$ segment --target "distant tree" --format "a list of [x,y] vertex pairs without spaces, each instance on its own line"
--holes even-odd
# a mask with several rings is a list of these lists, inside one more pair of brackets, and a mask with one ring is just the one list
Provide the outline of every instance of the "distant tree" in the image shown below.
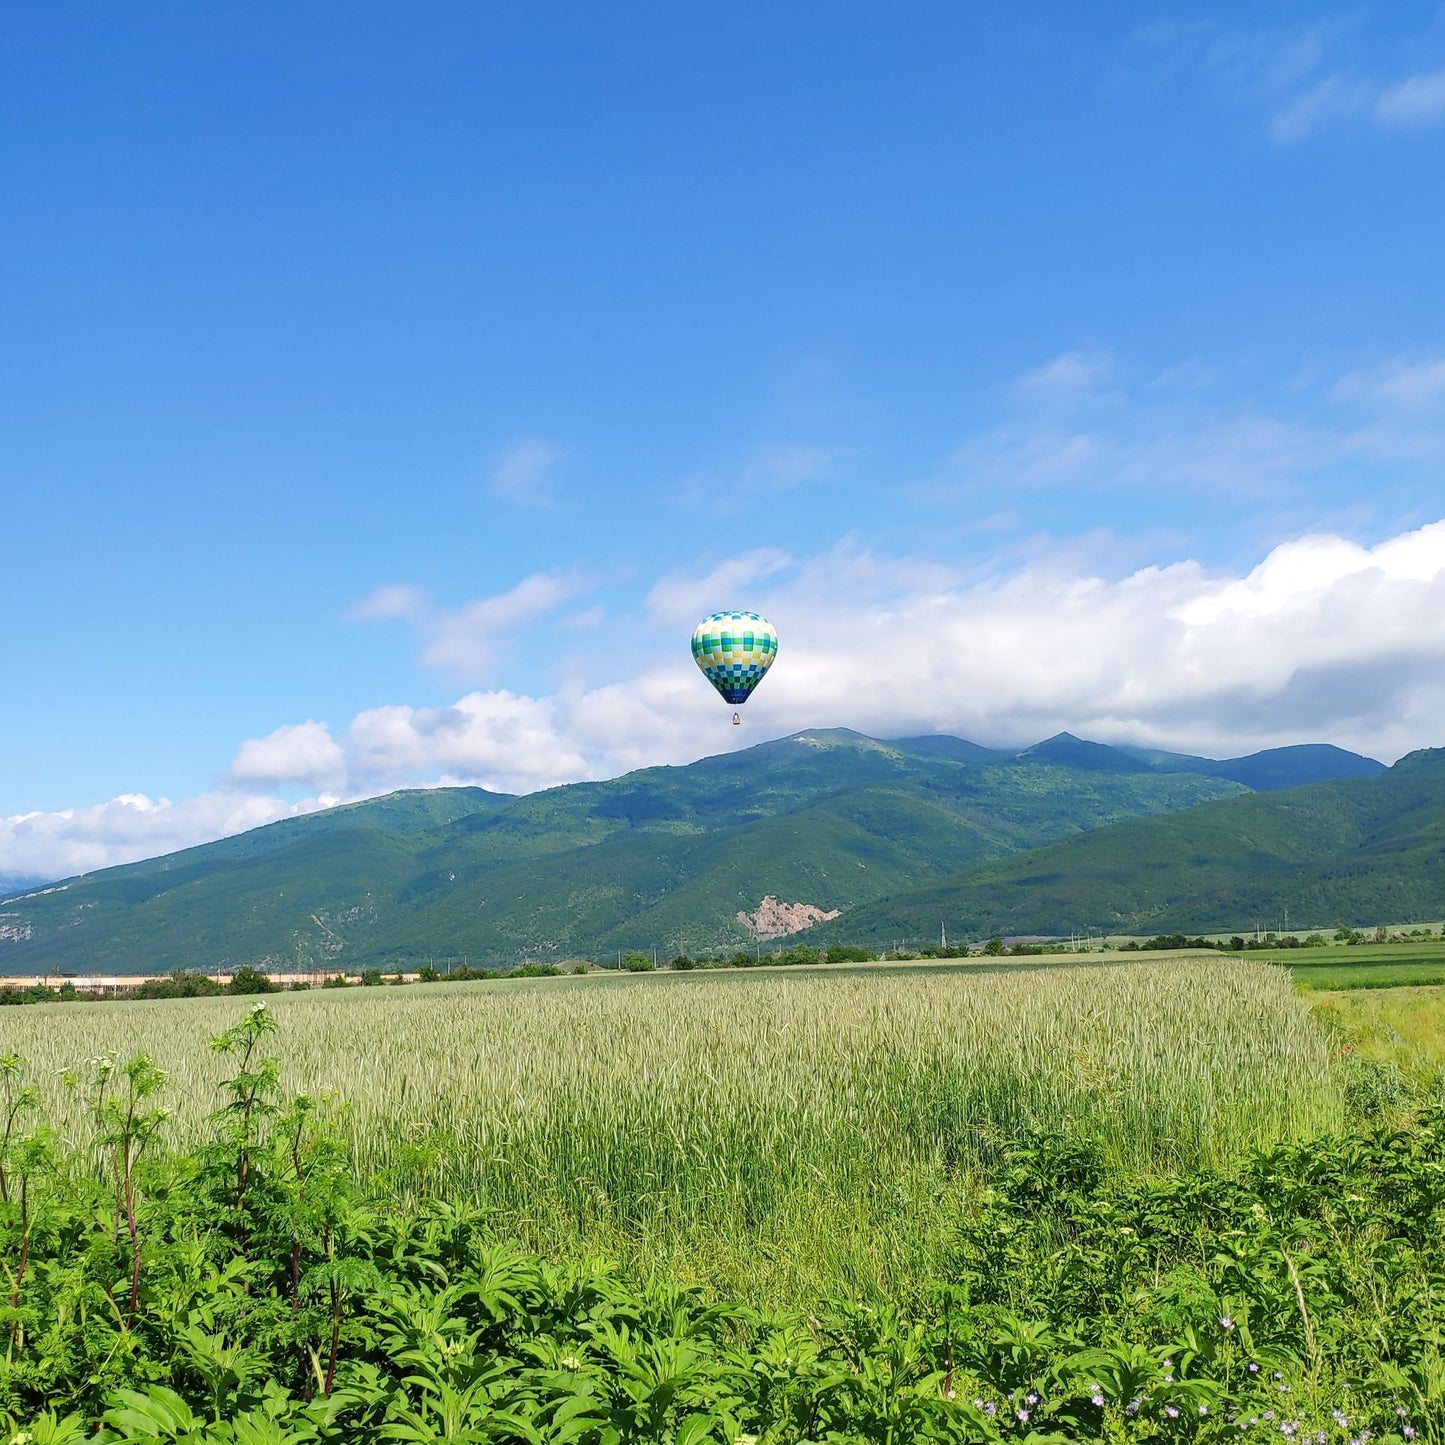
[[274,983],[263,973],[250,966],[236,970],[233,974],[227,992],[232,995],[251,995],[279,992],[279,985]]
[[1000,936],[993,936],[986,943],[982,951],[985,955],[993,957],[1001,956],[1004,952],[1004,945]]
[[368,969],[361,974],[361,986],[366,987],[374,987],[383,985],[383,975],[379,969]]
[[858,963],[873,962],[877,960],[876,953],[860,946],[846,945],[838,945],[827,948],[825,960],[829,963]]
[[418,971],[418,982],[423,983],[433,983],[441,981],[442,975],[434,966],[428,964],[420,967]]
[[696,966],[695,961],[686,953],[675,956],[670,965],[674,970],[685,971],[692,971]]
[[822,957],[818,949],[804,945],[796,945],[778,954],[773,957],[773,962],[783,965],[802,965],[806,966],[819,964]]
[[1242,936],[1234,935],[1229,939],[1229,949],[1233,952],[1243,952],[1246,946],[1246,941]]
[[624,955],[622,962],[623,969],[630,972],[637,972],[652,971],[655,967],[654,960],[650,954],[640,951],[635,951]]
[[148,980],[140,985],[133,996],[140,999],[159,999],[182,998],[219,995],[223,988],[204,974],[177,969],[164,978]]

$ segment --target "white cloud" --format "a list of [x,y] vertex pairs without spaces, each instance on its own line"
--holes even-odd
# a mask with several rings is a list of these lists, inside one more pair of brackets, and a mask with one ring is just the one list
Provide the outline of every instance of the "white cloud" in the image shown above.
[[695,620],[711,612],[741,606],[743,594],[763,580],[776,575],[793,565],[790,556],[777,548],[754,549],[723,561],[699,577],[684,570],[670,571],[651,588],[646,601],[648,612],[656,620],[677,623]]
[[1335,389],[1338,398],[1353,401],[1364,401],[1388,407],[1398,407],[1413,411],[1424,411],[1445,406],[1445,356],[1416,360],[1398,357],[1378,366],[1352,371],[1340,380]]
[[282,726],[263,738],[246,740],[241,744],[228,772],[229,779],[236,784],[285,785],[303,784],[320,789],[339,785],[345,777],[345,757],[325,724],[311,720],[301,724]]
[[705,468],[688,476],[673,489],[670,499],[673,504],[691,510],[704,510],[716,507],[720,496],[737,497],[744,494],[773,493],[826,482],[834,477],[843,454],[838,448],[791,441],[774,441],[757,446],[734,463]]
[[1384,77],[1370,64],[1368,28],[1359,13],[1295,27],[1271,26],[1231,32],[1211,22],[1150,24],[1141,28],[1136,37],[1154,62],[1153,72],[1160,84],[1172,85],[1179,74],[1196,68],[1229,101],[1267,114],[1269,135],[1279,145],[1297,144],[1333,124],[1368,124],[1385,133],[1422,129],[1445,121],[1445,69],[1419,71],[1401,78]]
[[1255,403],[1235,402],[1186,373],[1157,375],[1130,386],[1113,365],[1071,351],[1018,379],[1006,390],[1003,420],[964,439],[933,474],[908,488],[915,500],[939,504],[1032,491],[1105,492],[1128,489],[1159,496],[1212,494],[1252,500],[1300,497],[1342,467],[1392,466],[1396,479],[1403,475],[1396,464],[1445,457],[1445,358],[1400,358],[1351,372],[1329,384],[1301,381],[1273,412]]
[[1345,119],[1367,112],[1373,97],[1372,87],[1368,82],[1342,74],[1332,74],[1322,78],[1288,101],[1273,117],[1270,123],[1270,135],[1277,143],[1286,144],[1301,141],[1328,122]]
[[1392,129],[1420,129],[1445,121],[1445,68],[1430,73],[1413,75],[1385,89],[1380,95],[1375,107],[1376,120],[1383,126]]
[[426,709],[396,706],[368,710],[355,718],[346,739],[354,776],[387,786],[421,777],[477,782],[498,791],[527,791],[588,776],[591,765],[561,724],[558,702],[500,691],[470,693],[448,708]]
[[142,794],[126,794],[91,807],[24,814],[0,820],[0,873],[59,878],[164,854],[335,804],[340,799],[326,794],[298,802],[230,789],[219,789],[174,803],[164,798],[152,799]]
[[544,438],[528,438],[516,441],[507,447],[498,459],[491,473],[490,490],[493,496],[518,505],[534,507],[553,507],[557,500],[552,489],[552,475],[564,455],[559,447]]
[[354,620],[402,619],[410,624],[422,642],[421,662],[426,666],[444,670],[460,681],[484,681],[516,642],[518,633],[593,586],[589,579],[576,571],[532,574],[505,592],[478,598],[455,609],[438,608],[424,592],[410,586],[388,585],[377,589],[347,614]]
[[1016,391],[1020,396],[1029,400],[1060,397],[1071,398],[1095,393],[1109,377],[1113,366],[1112,360],[1107,353],[1074,350],[1062,354],[1023,375],[1016,384]]
[[734,730],[722,705],[694,669],[675,610],[720,574],[716,568],[692,580],[675,573],[655,588],[659,652],[625,678],[590,678],[568,691],[537,698],[502,690],[469,692],[447,708],[387,706],[365,710],[335,739],[318,723],[292,725],[241,746],[231,777],[305,782],[338,767],[336,790],[296,804],[227,787],[177,804],[130,795],[92,808],[0,820],[0,872],[55,876],[164,852],[344,799],[427,782],[465,782],[513,792],[695,758],[813,726],[849,726],[880,737],[944,731],[986,742],[1028,744],[1063,728],[1102,740],[1140,742],[1221,756],[1284,743],[1325,740],[1391,759],[1408,749],[1445,740],[1445,520],[1367,546],[1335,535],[1309,535],[1278,545],[1243,574],[1216,573],[1185,557],[1111,579],[1066,552],[1039,556],[1008,575],[979,583],[917,558],[877,556],[854,537],[790,565],[777,554],[739,560],[754,602],[780,627],[780,660]]
[[487,674],[499,656],[513,643],[512,632],[543,617],[579,593],[585,585],[580,577],[551,574],[533,574],[505,593],[476,600],[453,612],[440,613],[432,620],[421,662],[463,678]]
[[349,620],[387,620],[396,619],[414,622],[424,617],[430,609],[429,599],[424,592],[413,586],[394,584],[381,585],[347,613]]

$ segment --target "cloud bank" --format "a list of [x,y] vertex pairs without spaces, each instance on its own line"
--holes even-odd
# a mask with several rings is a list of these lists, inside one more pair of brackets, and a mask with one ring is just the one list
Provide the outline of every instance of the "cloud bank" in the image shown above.
[[[634,629],[651,641],[642,664],[625,680],[582,679],[570,689],[536,697],[496,688],[471,690],[446,707],[381,706],[364,711],[336,730],[317,720],[282,725],[263,738],[243,740],[216,790],[178,803],[129,795],[89,808],[0,819],[0,873],[59,876],[172,850],[336,802],[407,786],[465,782],[512,793],[694,758],[813,726],[846,726],[884,737],[945,731],[991,743],[1027,744],[1065,728],[1102,741],[1129,741],[1218,755],[1321,739],[1390,759],[1445,738],[1445,520],[1366,546],[1335,535],[1306,535],[1277,546],[1245,573],[1219,573],[1186,558],[1109,579],[1055,554],[982,582],[912,558],[880,556],[852,537],[811,558],[766,549],[657,580],[639,608]],[[693,616],[725,590],[766,611],[781,631],[780,660],[737,728],[692,665],[685,638]],[[477,615],[545,613],[554,595],[544,582],[474,604]],[[424,630],[419,641],[425,657],[441,633]]]

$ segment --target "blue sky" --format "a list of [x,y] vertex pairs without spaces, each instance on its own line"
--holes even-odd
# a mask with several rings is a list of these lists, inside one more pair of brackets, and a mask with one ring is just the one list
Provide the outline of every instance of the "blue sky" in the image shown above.
[[[5,695],[0,710],[0,874],[51,874],[155,852],[336,798],[452,778],[518,790],[704,754],[813,724],[1027,742],[1058,729],[1220,753],[1321,738],[1386,756],[1438,742],[1445,638],[1445,45],[1445,7],[1183,7],[336,5],[103,6],[11,7],[0,57],[0,474]],[[734,736],[686,654],[694,615],[739,604],[765,607],[783,636],[779,663]]]

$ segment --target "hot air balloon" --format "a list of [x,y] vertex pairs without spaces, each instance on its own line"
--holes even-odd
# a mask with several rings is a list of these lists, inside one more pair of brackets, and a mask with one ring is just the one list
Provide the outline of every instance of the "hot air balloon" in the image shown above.
[[[704,675],[726,702],[737,706],[745,703],[772,664],[778,648],[777,634],[772,624],[753,611],[723,611],[709,615],[698,624],[692,635],[692,654]],[[734,712],[733,725],[740,725],[740,717]]]

